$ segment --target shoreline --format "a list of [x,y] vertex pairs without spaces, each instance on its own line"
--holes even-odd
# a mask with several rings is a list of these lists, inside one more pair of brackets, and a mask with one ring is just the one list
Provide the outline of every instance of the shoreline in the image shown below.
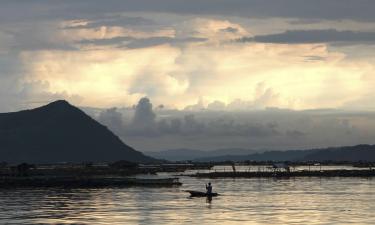
[[0,177],[0,188],[8,188],[31,187],[52,187],[75,188],[95,188],[118,187],[136,186],[149,187],[167,187],[180,186],[183,184],[179,180],[179,178],[166,178],[148,179],[140,178],[118,177],[75,177],[71,176],[67,177],[39,176],[29,176],[25,177]]
[[370,170],[334,170],[312,171],[300,171],[290,172],[282,171],[270,172],[266,171],[262,172],[219,172],[201,173],[191,174],[186,176],[201,178],[256,178],[279,177],[286,177],[284,178],[293,177],[375,177],[375,168]]

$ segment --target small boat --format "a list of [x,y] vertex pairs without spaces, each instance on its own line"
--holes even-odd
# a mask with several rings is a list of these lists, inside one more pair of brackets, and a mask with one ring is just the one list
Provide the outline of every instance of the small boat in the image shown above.
[[215,197],[219,195],[218,193],[214,193],[208,194],[206,192],[196,191],[186,190],[188,191],[185,191],[190,193],[190,197]]

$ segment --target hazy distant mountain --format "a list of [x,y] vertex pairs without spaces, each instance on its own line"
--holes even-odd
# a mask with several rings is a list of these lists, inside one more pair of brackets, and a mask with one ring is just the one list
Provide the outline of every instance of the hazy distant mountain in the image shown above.
[[375,162],[375,145],[358,145],[356,146],[349,146],[334,148],[321,149],[313,152],[304,157],[304,160],[317,161],[331,160],[334,161],[368,161]]
[[231,155],[231,154],[212,157],[197,158],[196,161],[217,161],[215,162],[224,161],[244,161],[248,160],[255,161],[290,161],[302,159],[312,152],[312,150],[307,151],[299,150],[292,150],[288,151],[268,151],[261,153],[257,153],[245,155]]
[[40,163],[59,162],[115,161],[120,160],[125,160],[139,162],[147,162],[154,161],[153,158],[146,156],[123,143],[120,139],[104,126],[100,124],[79,109],[71,105],[67,101],[60,100],[39,108],[11,113],[0,113],[0,161],[15,162],[36,162]]
[[353,162],[362,161],[368,161],[375,162],[375,145],[359,145],[355,146],[350,146],[331,148],[304,150],[275,151],[269,151],[265,152],[246,155],[224,155],[213,157],[204,157],[196,159],[196,161],[244,161],[248,160],[257,161],[349,161]]
[[177,149],[167,150],[156,152],[146,152],[146,154],[159,159],[164,159],[172,161],[176,161],[193,160],[200,158],[209,158],[221,156],[226,155],[231,155],[235,156],[240,155],[244,155],[253,154],[259,151],[253,150],[252,150],[236,148],[230,148],[232,149],[227,148],[229,149],[221,149],[208,151],[189,149]]

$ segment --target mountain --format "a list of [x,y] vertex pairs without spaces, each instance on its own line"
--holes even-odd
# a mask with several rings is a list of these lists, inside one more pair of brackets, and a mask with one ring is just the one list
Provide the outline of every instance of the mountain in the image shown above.
[[156,152],[146,152],[146,154],[159,159],[164,159],[172,161],[179,161],[194,160],[200,158],[208,158],[217,157],[225,155],[235,155],[233,156],[251,154],[258,152],[254,150],[243,149],[237,148],[229,148],[227,149],[221,149],[208,151],[189,149],[175,149],[167,150]]
[[260,153],[257,153],[245,155],[233,155],[231,154],[212,157],[199,158],[195,160],[198,161],[204,161],[202,162],[209,161],[215,162],[226,161],[244,161],[248,160],[253,161],[292,161],[302,159],[312,152],[312,150],[290,150],[288,151],[268,151]]
[[349,146],[333,148],[329,148],[325,149],[317,150],[308,155],[304,157],[304,160],[313,161],[356,161],[368,161],[375,162],[375,145],[358,145],[354,146]]
[[330,148],[303,150],[274,151],[267,151],[265,152],[246,155],[224,155],[213,157],[204,157],[196,159],[195,161],[209,161],[213,162],[226,161],[244,161],[248,160],[255,161],[321,161],[319,162],[328,161],[346,161],[353,162],[364,161],[375,162],[375,145],[357,145],[355,146],[349,146]]
[[47,163],[60,162],[90,162],[126,160],[136,162],[150,162],[156,160],[143,154],[126,145],[106,127],[100,124],[80,110],[62,99],[42,107],[34,109],[11,113],[0,113],[0,161],[13,162]]

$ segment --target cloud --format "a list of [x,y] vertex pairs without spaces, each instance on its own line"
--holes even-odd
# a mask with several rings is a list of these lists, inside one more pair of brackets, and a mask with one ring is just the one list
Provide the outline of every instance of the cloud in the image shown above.
[[114,133],[118,134],[122,134],[124,127],[122,115],[121,113],[117,111],[117,108],[109,108],[111,109],[107,109],[101,112],[100,113],[98,117],[98,121],[103,124],[109,127]]
[[372,112],[333,110],[313,110],[299,111],[276,109],[265,109],[253,111],[213,111],[207,110],[195,111],[159,109],[153,108],[150,100],[144,97],[134,109],[122,108],[106,110],[99,114],[100,121],[107,121],[106,124],[128,143],[139,149],[150,150],[156,150],[176,148],[213,149],[231,147],[258,149],[288,149],[321,147],[345,145],[352,145],[362,143],[372,143],[375,129],[375,118]]
[[50,90],[50,86],[48,82],[38,81],[25,81],[23,82],[17,79],[0,79],[1,83],[0,84],[0,112],[16,111],[23,109],[34,108],[51,102],[56,100],[65,99],[69,101],[73,104],[80,104],[82,101],[82,97],[78,95],[70,95],[65,92],[55,92]]
[[372,0],[348,0],[344,2],[341,0],[323,0],[307,1],[293,0],[275,1],[253,0],[233,0],[230,5],[226,0],[201,0],[197,1],[163,0],[140,0],[136,1],[128,0],[108,0],[104,2],[99,0],[83,1],[36,0],[22,1],[10,1],[6,0],[2,2],[0,14],[0,20],[13,21],[46,18],[76,18],[79,16],[113,14],[127,12],[143,12],[164,13],[196,15],[219,15],[230,16],[253,17],[277,17],[300,18],[312,19],[319,18],[335,20],[348,19],[357,20],[374,21],[375,17],[373,11],[375,4]]
[[132,37],[117,36],[119,37],[108,38],[96,39],[85,39],[78,42],[80,44],[87,45],[104,46],[109,45],[120,46],[124,46],[125,44],[126,43],[137,39],[134,38]]
[[210,19],[198,17],[193,19],[188,20],[182,23],[176,27],[177,31],[175,35],[183,37],[189,37],[202,38],[207,39],[208,43],[216,44],[249,35],[251,34],[243,27],[239,24],[231,22],[227,20],[214,19]]
[[347,102],[352,101],[362,94],[372,90],[362,78],[362,74],[371,74],[374,68],[366,59],[345,60],[346,55],[337,51],[331,51],[326,45],[318,44],[305,44],[293,45],[258,43],[224,43],[219,45],[208,43],[204,44],[188,44],[179,46],[163,45],[133,49],[107,48],[82,51],[49,51],[27,52],[22,53],[21,64],[26,70],[24,74],[27,80],[41,80],[49,82],[51,90],[58,92],[65,92],[71,95],[81,95],[84,99],[83,104],[102,107],[110,107],[125,103],[132,105],[142,96],[150,96],[156,104],[169,103],[169,107],[182,108],[195,103],[201,96],[206,100],[205,107],[208,103],[219,101],[229,104],[239,98],[243,101],[249,101],[252,108],[274,107],[298,109],[313,108],[330,108],[339,107]]
[[150,101],[147,97],[144,97],[140,99],[138,103],[135,107],[135,111],[134,116],[131,122],[126,129],[126,133],[130,135],[141,136],[152,136],[156,135],[156,120],[155,122],[156,115],[153,110],[153,107]]
[[140,99],[138,103],[134,108],[134,113],[131,113],[131,120],[125,121],[128,111],[122,111],[121,109],[113,108],[101,111],[97,116],[93,115],[100,122],[107,126],[117,134],[123,137],[128,137],[159,138],[165,136],[183,136],[190,137],[209,136],[216,137],[221,136],[230,137],[240,136],[266,138],[273,136],[282,135],[278,130],[278,125],[275,121],[261,123],[245,121],[238,121],[228,116],[218,117],[211,114],[207,117],[199,112],[175,111],[172,115],[164,116],[163,110],[159,111],[155,111],[149,99],[145,97]]
[[153,20],[146,18],[138,16],[135,17],[131,16],[117,16],[113,15],[115,16],[108,16],[96,18],[92,20],[73,20],[65,22],[66,23],[64,27],[66,29],[88,29],[92,28],[109,27],[132,27],[153,26],[158,24]]
[[282,33],[265,35],[250,37],[249,38],[245,37],[237,40],[240,42],[252,42],[273,43],[290,44],[313,43],[325,43],[340,42],[356,44],[364,44],[368,43],[373,44],[375,43],[375,32],[369,32],[347,31],[339,31],[332,29],[327,30],[289,30]]
[[226,32],[235,33],[239,32],[239,29],[234,27],[230,27],[229,25],[229,27],[221,29],[221,31]]
[[210,110],[215,111],[224,111],[253,110],[264,109],[270,107],[277,106],[279,103],[279,95],[277,94],[263,82],[258,82],[254,89],[254,96],[252,100],[242,100],[238,98],[233,100],[227,104],[224,102],[217,100],[212,101],[205,104],[204,100],[201,96],[196,104],[186,106],[183,110],[194,111]]
[[131,48],[129,49],[144,48],[166,44],[173,45],[177,45],[181,44],[199,42],[204,42],[208,40],[204,38],[199,38],[191,37],[183,38],[161,37],[138,38],[129,37],[125,37],[119,36],[121,37],[117,37],[105,39],[87,39],[77,42],[80,44],[86,45],[101,46],[112,46],[120,48]]
[[207,109],[211,110],[222,111],[220,110],[225,110],[226,108],[226,104],[223,102],[219,101],[216,101],[212,102],[207,105]]
[[[238,107],[256,109],[267,107],[273,107],[299,109],[327,107],[341,107],[372,90],[361,77],[365,74],[370,74],[375,70],[369,61],[374,53],[367,53],[365,58],[348,59],[349,55],[355,53],[355,48],[342,53],[340,47],[319,43],[300,43],[295,45],[272,43],[261,43],[255,42],[237,43],[230,40],[256,35],[250,25],[252,20],[233,18],[190,15],[175,15],[170,18],[171,14],[148,14],[144,12],[139,15],[122,13],[97,14],[89,16],[84,12],[80,18],[65,20],[58,18],[45,20],[31,20],[32,22],[17,22],[18,25],[2,23],[0,38],[7,46],[0,49],[4,56],[18,58],[17,63],[10,63],[11,59],[0,62],[4,66],[1,70],[30,82],[39,81],[48,82],[51,93],[65,93],[69,96],[78,95],[82,97],[82,104],[99,107],[111,107],[123,104],[133,105],[141,96],[150,96],[156,104],[167,103],[169,108],[177,108],[182,109],[197,102],[201,97],[205,100],[204,109],[209,104],[216,101],[224,103],[228,110]],[[137,17],[154,20],[157,25],[135,25],[143,20]],[[133,25],[117,26],[116,22],[123,23],[134,18]],[[22,75],[18,75],[10,67],[22,67]],[[262,82],[264,86],[260,95],[256,90]],[[19,40],[11,37],[15,30]],[[69,9],[70,4],[60,3]],[[20,46],[11,50],[13,46]],[[53,7],[47,4],[46,8]],[[75,29],[66,29],[70,26]]]
[[76,50],[76,48],[67,41],[62,39],[59,35],[59,31],[58,22],[54,21],[44,21],[39,23],[35,21],[28,22],[17,24],[0,24],[0,40],[5,39],[2,42],[2,47],[4,51],[11,52],[31,51],[46,50],[50,49],[53,50]]
[[[184,83],[177,82],[169,73],[174,70],[174,59],[179,53],[178,49],[167,46],[160,46],[157,48],[148,48],[136,50],[106,49],[99,49],[87,51],[39,51],[38,53],[24,52],[21,58],[22,65],[28,68],[24,78],[31,81],[38,80],[43,80],[49,82],[51,89],[57,92],[65,92],[71,95],[78,94],[84,97],[83,105],[98,106],[111,106],[123,103],[133,104],[142,96],[147,95],[148,88],[155,84],[159,84],[158,92],[153,94],[162,97],[159,93],[167,93],[171,95],[175,94],[184,89]],[[152,82],[146,83],[140,83],[141,77],[148,79],[147,74],[155,77]],[[95,101],[91,102],[87,96],[95,96]],[[93,102],[99,102],[106,103],[97,105]],[[136,87],[137,84],[142,84],[143,86]]]
[[286,135],[291,137],[292,138],[300,138],[306,136],[304,135],[308,135],[306,133],[296,130],[287,130],[286,133]]
[[132,123],[135,127],[146,128],[150,125],[152,125],[154,124],[156,115],[155,114],[153,111],[153,108],[151,103],[149,99],[145,97],[143,98],[141,98],[136,106],[135,111],[134,119],[133,119]]
[[159,37],[153,37],[155,38],[139,39],[135,40],[125,45],[128,48],[140,48],[149,47],[157,45],[167,44],[172,45],[176,45],[188,43],[195,43],[204,42],[208,40],[205,38],[188,37],[186,38],[179,38]]
[[132,94],[143,93],[152,96],[156,98],[158,97],[162,97],[166,95],[183,94],[189,86],[188,81],[179,79],[171,74],[166,73],[163,71],[158,71],[146,69],[140,72],[135,79],[131,82],[131,86],[129,89],[129,93]]

